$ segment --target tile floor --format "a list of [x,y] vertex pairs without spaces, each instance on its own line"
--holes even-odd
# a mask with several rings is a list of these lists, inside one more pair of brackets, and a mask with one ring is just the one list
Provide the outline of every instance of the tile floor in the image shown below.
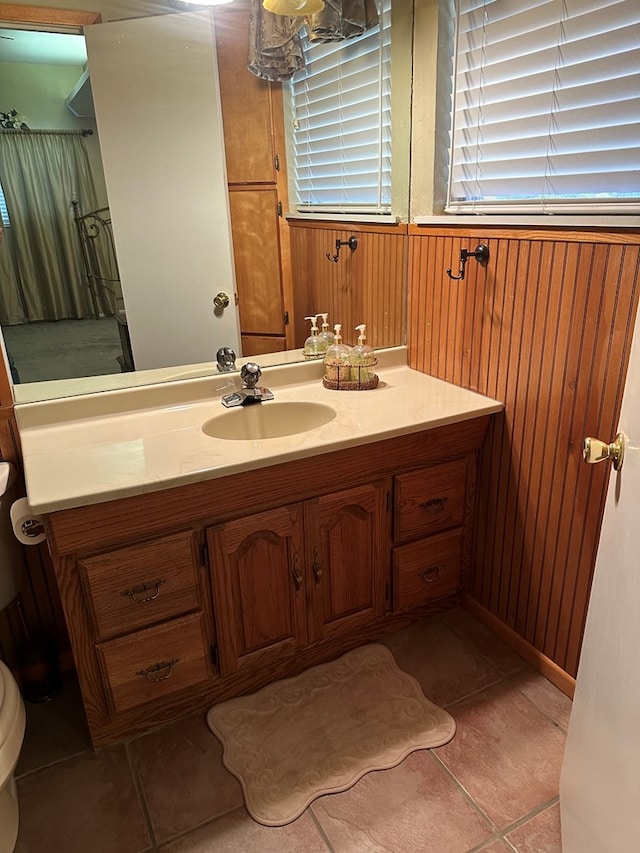
[[413,753],[393,770],[371,772],[347,792],[319,797],[296,822],[281,828],[266,828],[254,822],[244,810],[240,785],[222,765],[220,747],[201,713],[97,753],[90,749],[76,687],[68,677],[63,692],[47,705],[28,705],[27,736],[17,771],[21,821],[16,853],[245,853],[370,853],[560,853],[559,775],[571,702],[463,610],[454,610],[385,638],[400,667],[417,677],[427,698],[447,708],[457,721],[457,735],[445,747]]

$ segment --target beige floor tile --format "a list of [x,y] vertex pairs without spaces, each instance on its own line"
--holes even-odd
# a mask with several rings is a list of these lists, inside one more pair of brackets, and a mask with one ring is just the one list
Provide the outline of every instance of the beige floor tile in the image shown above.
[[74,674],[66,672],[63,676],[62,690],[51,701],[44,703],[25,702],[27,724],[24,742],[16,772],[17,776],[58,761],[91,750],[91,745],[79,687]]
[[204,826],[178,840],[160,848],[163,853],[253,853],[253,851],[261,853],[328,853],[328,848],[321,836],[310,814],[306,812],[294,822],[284,827],[265,827],[255,822],[243,808]]
[[540,813],[508,834],[506,837],[518,853],[562,853],[560,813],[560,805],[556,804]]
[[445,706],[500,680],[502,676],[470,642],[462,639],[437,618],[419,623],[381,640],[392,652],[400,668],[413,675],[421,685],[426,698],[439,705]]
[[508,683],[502,683],[455,705],[450,711],[456,720],[457,732],[452,742],[434,751],[494,823],[502,829],[558,795],[559,778],[565,741],[565,734],[544,716],[531,702]]
[[457,635],[470,642],[488,659],[490,663],[504,675],[511,675],[524,669],[526,665],[525,661],[505,643],[490,630],[462,608],[456,608],[445,613],[440,617],[444,623],[452,629]]
[[512,683],[523,693],[545,714],[562,728],[566,732],[568,728],[572,705],[572,700],[563,693],[543,676],[531,667],[527,668],[511,678]]
[[413,753],[396,768],[369,773],[348,791],[319,798],[311,806],[335,853],[361,853],[374,851],[400,853],[464,853],[491,836],[491,830],[455,784],[436,762],[428,750]]
[[222,748],[220,743],[207,727],[204,714],[197,714],[145,735],[130,744],[130,753],[141,782],[156,840],[160,843],[234,809],[244,803],[239,783],[222,764]]
[[138,853],[151,847],[142,811],[131,775],[124,747],[114,747],[95,754],[90,753],[64,761],[18,780],[18,795],[20,810],[20,829],[15,853],[129,853]]

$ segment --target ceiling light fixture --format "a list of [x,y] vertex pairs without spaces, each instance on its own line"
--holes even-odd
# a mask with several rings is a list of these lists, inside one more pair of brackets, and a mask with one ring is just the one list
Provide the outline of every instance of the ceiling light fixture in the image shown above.
[[233,2],[233,0],[177,0],[177,4],[183,6],[214,6],[227,4]]
[[325,5],[323,0],[263,0],[262,5],[268,11],[274,14],[284,16],[307,16],[322,11]]

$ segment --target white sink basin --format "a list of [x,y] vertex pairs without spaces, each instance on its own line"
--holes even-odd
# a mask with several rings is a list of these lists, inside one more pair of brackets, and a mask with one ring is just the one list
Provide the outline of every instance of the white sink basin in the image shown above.
[[277,438],[309,431],[330,422],[336,415],[335,410],[328,405],[311,402],[278,402],[269,401],[237,407],[224,412],[205,422],[202,428],[204,433],[214,438],[228,440],[255,440]]

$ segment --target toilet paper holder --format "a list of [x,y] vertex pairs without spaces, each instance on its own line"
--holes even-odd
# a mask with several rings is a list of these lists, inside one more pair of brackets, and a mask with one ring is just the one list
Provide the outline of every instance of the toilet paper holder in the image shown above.
[[44,521],[40,516],[33,512],[26,498],[22,497],[17,499],[10,507],[10,517],[15,537],[24,545],[37,545],[46,540],[46,531]]
[[30,538],[34,538],[44,534],[45,530],[43,522],[37,519],[27,519],[21,523],[21,529],[24,535]]

